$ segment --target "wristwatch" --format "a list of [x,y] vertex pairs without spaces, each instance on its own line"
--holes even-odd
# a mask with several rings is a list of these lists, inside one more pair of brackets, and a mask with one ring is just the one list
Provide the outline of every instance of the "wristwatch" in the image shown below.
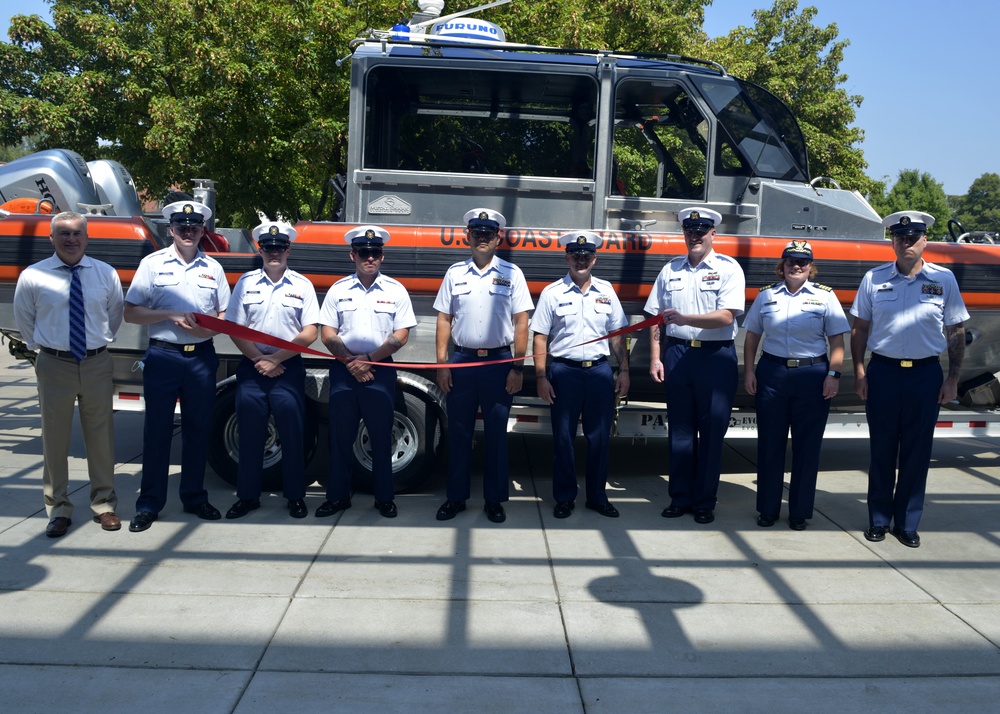
[[840,379],[841,377],[841,372],[831,370],[828,371],[828,376],[836,379]]
[[513,364],[512,362],[511,369],[516,372],[520,374],[523,373],[524,369],[524,365],[522,364]]

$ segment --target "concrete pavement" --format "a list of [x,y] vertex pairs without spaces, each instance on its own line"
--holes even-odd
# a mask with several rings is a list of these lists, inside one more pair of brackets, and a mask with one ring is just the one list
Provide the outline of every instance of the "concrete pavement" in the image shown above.
[[[90,520],[82,442],[76,432],[71,467],[76,509],[69,534],[47,539],[41,491],[41,446],[33,370],[4,351],[0,365],[0,685],[5,712],[75,711],[300,712],[696,712],[722,709],[743,712],[893,710],[924,712],[990,710],[1000,693],[1000,444],[983,439],[937,441],[919,549],[907,549],[890,537],[879,545],[864,541],[867,442],[830,440],[825,448],[815,517],[805,532],[755,526],[753,441],[728,441],[717,520],[709,526],[659,517],[667,499],[665,442],[613,443],[611,497],[623,515],[609,520],[580,507],[565,521],[551,515],[550,446],[547,439],[511,437],[513,493],[503,526],[488,522],[477,495],[454,521],[438,523],[433,514],[444,497],[443,475],[435,476],[421,493],[399,496],[397,520],[381,519],[367,495],[356,494],[353,508],[331,519],[291,520],[279,495],[240,521],[204,522],[182,512],[174,484],[162,518],[144,533],[106,532]],[[133,516],[141,459],[141,415],[118,413],[116,417],[119,516]],[[212,502],[224,512],[235,499],[234,491],[211,473],[207,480]],[[306,500],[311,512],[323,501],[322,489],[315,485]]]

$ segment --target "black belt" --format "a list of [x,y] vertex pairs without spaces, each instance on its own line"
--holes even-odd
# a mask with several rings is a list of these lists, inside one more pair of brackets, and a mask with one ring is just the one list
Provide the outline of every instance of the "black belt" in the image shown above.
[[500,355],[510,351],[510,347],[506,346],[494,348],[468,348],[455,345],[455,352],[468,355],[472,355],[480,357],[491,357]]
[[696,348],[713,347],[720,347],[733,346],[734,340],[686,340],[667,335],[666,339],[667,343],[673,345],[683,345]]
[[793,368],[801,366],[809,366],[822,363],[827,363],[829,358],[825,355],[807,358],[784,358],[776,356],[766,352],[762,352],[761,356],[764,359],[781,364],[789,368]]
[[214,341],[208,340],[202,342],[194,343],[179,344],[151,338],[149,341],[149,345],[168,349],[186,354],[190,354],[212,346]]
[[608,357],[606,356],[602,356],[596,359],[581,361],[572,360],[560,357],[553,357],[551,361],[558,363],[565,364],[579,368],[590,368],[601,364],[607,361]]
[[[53,349],[45,346],[40,346],[40,350],[45,353],[60,358],[69,358],[76,359],[72,352]],[[86,357],[91,357],[101,353],[107,349],[106,345],[102,347],[86,351]]]
[[872,361],[882,362],[903,368],[909,368],[922,366],[933,363],[939,363],[939,356],[916,359],[899,359],[886,357],[872,352],[871,357]]

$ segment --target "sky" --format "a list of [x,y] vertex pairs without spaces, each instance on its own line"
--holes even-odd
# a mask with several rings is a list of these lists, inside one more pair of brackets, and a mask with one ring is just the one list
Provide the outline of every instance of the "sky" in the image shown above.
[[[864,97],[854,123],[866,132],[863,147],[869,177],[893,183],[902,169],[916,169],[930,174],[950,194],[964,194],[975,179],[987,172],[1000,173],[1000,60],[997,31],[1000,26],[1000,1],[985,0],[800,0],[799,7],[814,6],[819,12],[812,22],[821,27],[836,23],[839,38],[850,40],[840,70],[849,77],[843,86],[848,93]],[[752,10],[771,7],[771,0],[715,0],[705,11],[705,30],[711,37],[724,35],[739,25],[753,25]],[[0,0],[0,25],[4,40],[11,15],[36,13],[49,18],[49,5],[43,0]]]

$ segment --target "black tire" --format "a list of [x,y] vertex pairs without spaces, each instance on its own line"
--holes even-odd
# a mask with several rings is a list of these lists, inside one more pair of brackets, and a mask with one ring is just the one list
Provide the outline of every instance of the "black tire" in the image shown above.
[[[236,387],[230,387],[217,394],[214,408],[208,448],[208,461],[213,470],[227,483],[235,487],[238,479],[239,447],[238,421],[236,417]],[[264,467],[262,487],[263,492],[281,492],[283,484],[281,465],[281,446],[273,418],[270,416],[264,448]],[[311,413],[311,406],[307,401],[306,417],[304,424],[305,462],[307,466],[315,454],[318,442],[316,420]]]
[[[394,493],[403,493],[417,489],[432,473],[441,445],[442,434],[436,409],[418,395],[404,392],[397,394],[393,432],[394,453],[392,459]],[[373,492],[370,449],[367,430],[362,421],[354,446],[354,469],[352,482],[355,490],[366,493]]]

